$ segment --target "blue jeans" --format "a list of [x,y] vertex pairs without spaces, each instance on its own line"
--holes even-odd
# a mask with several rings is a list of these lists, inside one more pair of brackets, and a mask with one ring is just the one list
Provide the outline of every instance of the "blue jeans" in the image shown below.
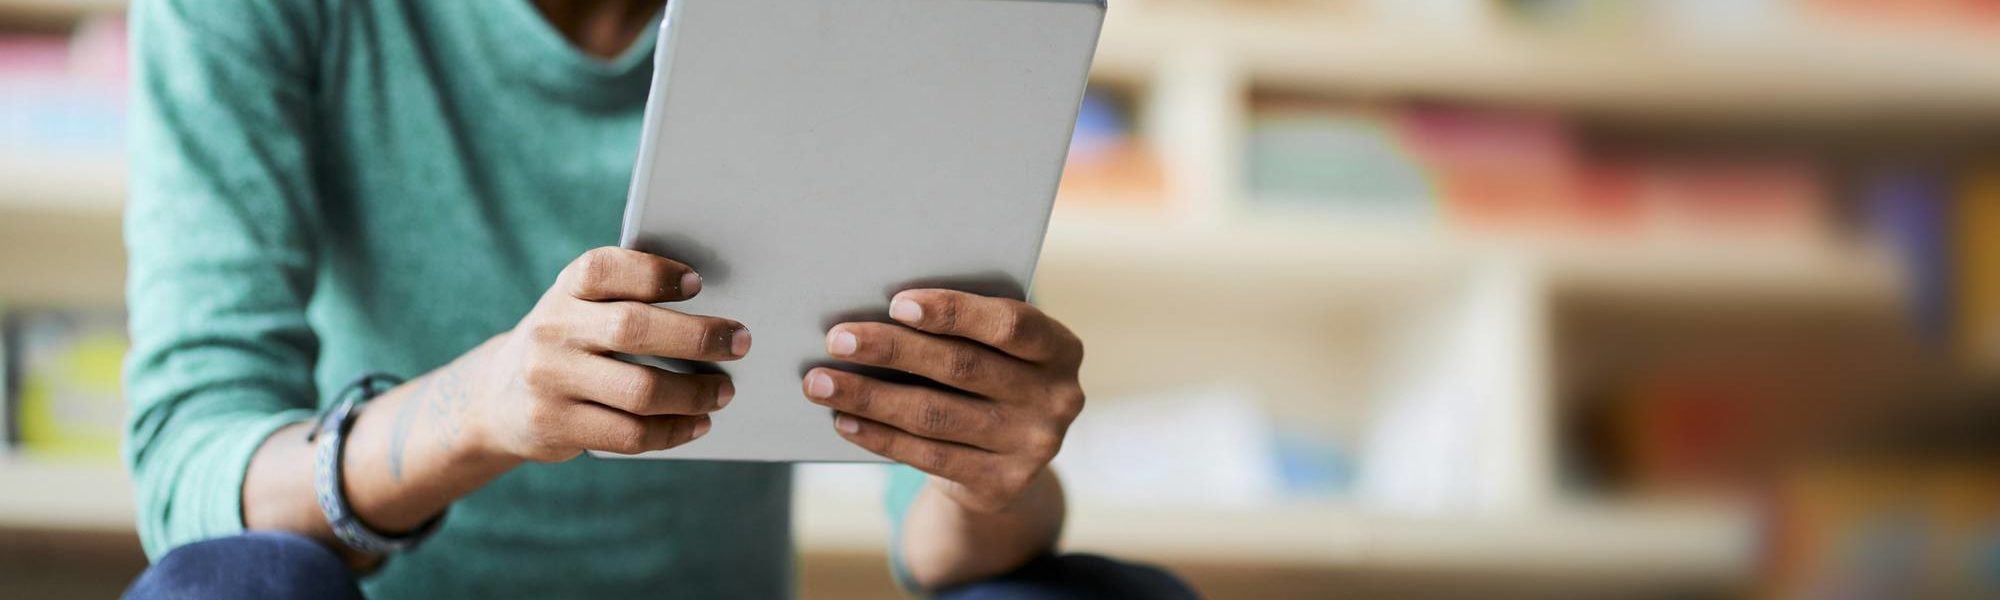
[[[281,598],[312,600],[350,600],[362,598],[356,578],[335,553],[306,538],[288,533],[257,532],[196,543],[173,550],[143,573],[127,591],[124,598],[137,600]],[[933,596],[941,600],[1015,600],[1150,599],[1173,600],[1197,598],[1196,593],[1174,576],[1156,567],[1128,564],[1088,554],[1043,557],[1008,575],[947,590]]]

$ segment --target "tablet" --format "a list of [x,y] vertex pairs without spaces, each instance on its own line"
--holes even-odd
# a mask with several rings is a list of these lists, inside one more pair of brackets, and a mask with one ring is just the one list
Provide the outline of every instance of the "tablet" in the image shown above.
[[668,308],[737,319],[754,333],[753,350],[738,362],[710,363],[647,359],[664,369],[731,374],[738,394],[704,438],[645,458],[772,461],[881,461],[836,435],[828,409],[807,401],[800,389],[804,372],[818,364],[854,369],[826,357],[823,339],[830,326],[848,320],[885,320],[889,297],[904,289],[936,286],[1025,299],[1042,243],[1105,8],[1095,0],[673,0],[660,31],[653,82],[625,216],[621,245],[683,261],[704,277],[700,296]]

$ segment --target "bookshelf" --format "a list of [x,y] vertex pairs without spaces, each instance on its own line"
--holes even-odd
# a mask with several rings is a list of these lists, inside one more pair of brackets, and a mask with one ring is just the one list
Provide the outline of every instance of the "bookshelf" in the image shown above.
[[[1880,121],[1919,113],[1934,118],[2000,117],[2000,78],[1993,77],[2000,46],[1976,34],[1936,35],[1923,31],[1875,31],[1808,18],[1713,33],[1667,30],[1613,30],[1592,35],[1545,31],[1497,18],[1471,23],[1445,23],[1339,7],[1341,3],[1200,3],[1130,0],[1111,2],[1096,61],[1096,76],[1107,81],[1149,83],[1178,78],[1182,71],[1224,71],[1232,74],[1217,80],[1370,95],[1425,95],[1542,104],[1643,115],[1780,118],[1823,117]],[[0,20],[69,20],[123,9],[128,0],[0,0]]]
[[1108,80],[1142,82],[1157,79],[1190,65],[1238,72],[1227,79],[1258,84],[1379,96],[1431,96],[1540,104],[1634,116],[1894,120],[1916,113],[1938,118],[1991,118],[1999,114],[2000,78],[1994,77],[2000,45],[1974,35],[1936,35],[1925,32],[1867,31],[1858,27],[1803,20],[1715,33],[1651,30],[1575,34],[1544,31],[1499,19],[1476,24],[1448,23],[1288,5],[1139,2],[1112,3],[1096,62],[1098,73]]
[[[1424,376],[1472,381],[1490,389],[1499,417],[1478,428],[1493,475],[1488,494],[1420,516],[1382,514],[1348,501],[1308,501],[1243,511],[1078,504],[1067,543],[1073,548],[1174,564],[1208,562],[1317,568],[1476,571],[1594,570],[1634,578],[1677,572],[1717,580],[1740,580],[1754,553],[1750,512],[1739,506],[1584,504],[1561,489],[1552,432],[1574,363],[1631,341],[1603,335],[1577,343],[1558,332],[1584,305],[1634,307],[1617,316],[1671,325],[1723,302],[1733,311],[1781,318],[1800,309],[1838,310],[1874,325],[1897,322],[1904,293],[1888,256],[1850,244],[1666,243],[1464,235],[1421,223],[1379,222],[1259,207],[1242,182],[1243,139],[1254,93],[1270,89],[1359,98],[1428,98],[1529,106],[1633,120],[1895,127],[1909,120],[2000,122],[2000,43],[1969,37],[1889,35],[1808,23],[1744,37],[1560,35],[1496,23],[1450,26],[1289,4],[1113,1],[1096,59],[1095,82],[1130,92],[1171,196],[1161,212],[1126,211],[1081,195],[1063,198],[1052,224],[1035,292],[1048,310],[1076,326],[1093,348],[1085,376],[1094,402],[1227,370],[1260,381],[1277,415],[1351,434],[1373,411],[1361,397]],[[125,179],[120,156],[0,154],[0,299],[18,306],[116,302],[123,292],[119,218]],[[37,491],[0,494],[0,523],[117,530],[131,527],[130,486],[116,468],[47,465],[0,457],[0,489]],[[885,533],[875,495],[798,504],[798,544],[807,552],[879,553]],[[121,7],[122,0],[0,0],[0,17],[75,18]],[[1394,350],[1409,343],[1443,345],[1466,355],[1498,359],[1496,370],[1468,371],[1412,363]],[[1166,318],[1228,334],[1177,340],[1150,328]]]

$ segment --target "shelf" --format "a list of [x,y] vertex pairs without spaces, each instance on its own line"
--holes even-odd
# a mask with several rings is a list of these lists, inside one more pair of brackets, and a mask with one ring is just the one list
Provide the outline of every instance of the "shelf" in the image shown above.
[[74,23],[92,15],[125,11],[128,0],[0,0],[0,23],[54,26]]
[[[1130,559],[1176,564],[1250,564],[1315,568],[1447,572],[1497,572],[1590,574],[1644,578],[1673,577],[1730,580],[1746,577],[1755,555],[1754,527],[1748,514],[1716,509],[1570,507],[1540,516],[1424,518],[1372,515],[1340,504],[1312,504],[1251,511],[1089,506],[1073,506],[1064,543],[1065,550],[1098,553]],[[880,503],[845,500],[838,502],[802,503],[795,507],[796,538],[801,549],[857,553],[883,551],[887,537]]]
[[127,176],[122,153],[63,153],[40,155],[14,151],[0,152],[0,180],[8,183],[0,192],[0,210],[85,216],[115,217],[121,209],[126,195]]
[[[1071,211],[1053,220],[1038,279],[1039,289],[1092,289],[1134,297],[1197,299],[1273,309],[1324,307],[1340,303],[1394,306],[1420,294],[1442,289],[1479,268],[1524,266],[1534,270],[1555,293],[1608,295],[1659,303],[1817,304],[1859,306],[1891,312],[1901,297],[1892,263],[1879,253],[1830,243],[1769,243],[1760,241],[1688,240],[1669,242],[1576,239],[1556,241],[1525,236],[1456,235],[1419,225],[1372,224],[1294,215],[1272,218],[1245,216],[1212,226]],[[1236,297],[1217,300],[1224,288]]]
[[[1095,75],[1107,80],[1146,81],[1187,57],[1206,54],[1226,67],[1243,70],[1255,84],[1367,95],[1431,95],[1488,101],[1542,103],[1583,109],[1661,115],[1883,120],[1925,118],[2000,119],[2000,81],[1992,67],[2000,62],[2000,45],[1989,36],[1867,31],[1794,17],[1771,29],[1706,32],[1639,30],[1620,35],[1568,35],[1497,23],[1470,26],[1374,17],[1354,11],[1314,10],[1235,2],[1217,5],[1113,2],[1096,55]],[[60,22],[124,8],[125,0],[0,0],[0,17],[31,22]]]
[[1436,96],[1494,102],[1542,104],[1617,113],[1697,117],[1754,117],[1779,120],[1824,119],[1879,121],[1912,118],[2000,118],[2000,43],[1971,36],[1888,35],[1797,24],[1766,32],[1700,35],[1641,32],[1620,36],[1568,36],[1492,25],[1455,27],[1316,11],[1240,7],[1148,6],[1123,9],[1113,2],[1096,58],[1096,75],[1107,80],[1145,81],[1183,61],[1240,70],[1257,86],[1358,95]]
[[[1512,569],[1692,576],[1726,578],[1740,575],[1755,550],[1748,516],[1719,509],[1698,509],[1571,507],[1545,516],[1428,519],[1374,516],[1337,504],[1315,504],[1250,511],[1074,506],[1065,547],[1141,560],[1189,563],[1218,562],[1377,569],[1456,570]],[[123,470],[112,466],[47,464],[10,456],[0,462],[0,526],[126,532],[134,526],[133,487]],[[820,500],[795,503],[795,539],[802,552],[877,553],[885,550],[887,525],[877,498],[842,491],[822,494],[806,488],[798,495]]]
[[1434,292],[1458,279],[1469,263],[1439,232],[1399,226],[1371,227],[1326,220],[1316,223],[1249,221],[1210,226],[1119,216],[1080,214],[1073,211],[1059,214],[1052,221],[1036,276],[1037,295],[1053,300],[1069,297],[1137,306],[1176,305],[1203,310],[1278,311],[1357,309],[1364,312],[1394,307],[1411,298]]
[[128,475],[115,465],[47,463],[16,456],[0,456],[0,527],[105,531],[129,531],[135,527],[134,491]]
[[[1699,241],[1675,244],[1596,240],[1546,241],[1525,236],[1501,237],[1458,234],[1423,222],[1361,221],[1311,213],[1233,214],[1204,223],[1141,212],[1094,209],[1088,201],[1065,204],[1052,221],[1037,282],[1040,290],[1086,290],[1160,302],[1216,304],[1218,290],[1228,290],[1223,307],[1281,311],[1395,307],[1410,299],[1443,289],[1473,270],[1502,261],[1539,268],[1557,289],[1623,293],[1665,300],[1710,298],[1891,304],[1898,298],[1893,270],[1883,257],[1833,246]],[[10,183],[0,194],[0,213],[13,223],[0,228],[14,238],[0,249],[35,260],[31,272],[45,271],[65,284],[29,299],[60,299],[62,290],[93,297],[116,291],[120,212],[126,184],[125,166],[117,156],[28,156],[0,153],[0,180]],[[0,283],[0,291],[19,295],[21,283]],[[53,245],[39,253],[34,245]]]

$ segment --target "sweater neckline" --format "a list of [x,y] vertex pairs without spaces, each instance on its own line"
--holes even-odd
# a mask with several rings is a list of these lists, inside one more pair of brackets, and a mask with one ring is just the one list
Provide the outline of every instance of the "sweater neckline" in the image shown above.
[[604,59],[589,55],[562,35],[529,0],[501,0],[491,13],[496,13],[495,53],[535,84],[559,93],[595,96],[600,98],[605,86],[650,79],[652,53],[657,45],[661,15],[655,15],[633,43],[615,57]]

